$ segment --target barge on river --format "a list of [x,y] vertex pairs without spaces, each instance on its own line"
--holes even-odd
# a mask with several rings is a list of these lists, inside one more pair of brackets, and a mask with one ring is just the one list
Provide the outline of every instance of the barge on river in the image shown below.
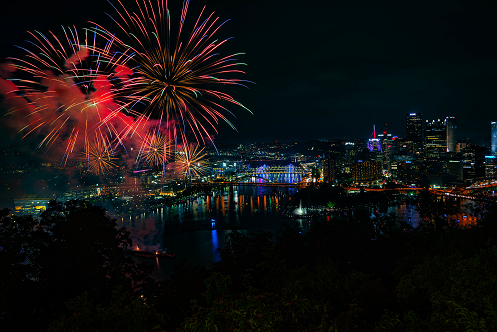
[[153,258],[160,257],[165,258],[172,259],[176,258],[176,255],[172,254],[168,254],[167,252],[163,252],[161,253],[157,251],[153,252],[149,251],[141,250],[137,247],[136,249],[130,250],[126,250],[125,253],[128,254],[141,257]]

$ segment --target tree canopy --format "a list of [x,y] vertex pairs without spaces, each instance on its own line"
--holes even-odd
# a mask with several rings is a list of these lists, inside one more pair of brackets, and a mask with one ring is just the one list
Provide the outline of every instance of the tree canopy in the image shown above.
[[217,250],[221,259],[210,268],[200,267],[179,262],[170,278],[156,285],[149,278],[149,268],[134,265],[122,253],[130,244],[128,233],[123,229],[117,229],[115,220],[108,217],[103,209],[84,202],[51,203],[47,211],[38,218],[12,216],[5,210],[0,213],[0,269],[0,326],[6,330],[92,331],[428,331],[497,331],[497,207],[489,202],[476,202],[473,210],[478,219],[477,225],[463,227],[445,220],[449,205],[425,192],[418,195],[417,207],[427,220],[416,229],[390,215],[375,213],[364,207],[355,209],[354,213],[328,220],[315,218],[304,230],[285,226],[277,235],[267,232],[257,232],[247,235],[235,229],[228,234],[225,247]]
[[0,283],[0,299],[1,321],[6,325],[11,324],[20,329],[23,325],[38,322],[40,326],[45,326],[62,312],[64,302],[85,292],[90,298],[98,303],[110,302],[112,292],[117,286],[130,293],[146,293],[152,290],[153,281],[150,277],[151,267],[144,265],[138,266],[124,255],[124,250],[131,245],[129,234],[124,228],[118,229],[116,221],[108,216],[103,208],[81,201],[69,201],[65,203],[51,201],[46,211],[37,218],[30,216],[11,216],[7,210],[1,211],[0,226],[0,257],[2,276]]

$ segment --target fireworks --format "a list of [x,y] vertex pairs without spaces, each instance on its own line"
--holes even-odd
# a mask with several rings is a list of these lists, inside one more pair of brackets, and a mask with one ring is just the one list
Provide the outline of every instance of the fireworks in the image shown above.
[[28,121],[21,130],[23,138],[36,131],[44,136],[37,148],[44,146],[48,149],[61,140],[65,144],[62,161],[65,163],[79,141],[81,149],[88,135],[94,132],[98,133],[103,139],[121,143],[122,132],[127,128],[129,121],[120,111],[114,100],[114,89],[132,72],[125,66],[126,60],[124,55],[115,54],[110,51],[113,41],[101,38],[106,44],[102,47],[97,46],[98,29],[85,30],[81,38],[75,28],[63,28],[65,38],[60,38],[51,32],[46,36],[40,32],[30,33],[35,40],[32,44],[34,51],[23,48],[27,53],[25,58],[9,58],[21,78],[11,79],[18,89],[18,94],[10,93],[9,98],[16,98],[23,107],[14,107],[9,113],[22,113],[22,117]]
[[87,163],[88,167],[88,171],[97,174],[107,174],[113,169],[117,166],[114,162],[114,160],[118,159],[113,156],[113,152],[108,142],[100,139],[100,137],[96,136],[93,142],[89,143],[87,140],[85,147],[84,158]]
[[186,144],[177,152],[176,159],[176,164],[181,174],[185,178],[190,178],[194,176],[198,177],[203,174],[206,168],[203,159],[205,157],[204,148],[199,148],[199,145],[190,145]]
[[[215,85],[243,85],[247,81],[235,78],[224,78],[225,75],[245,73],[237,68],[240,64],[235,57],[243,53],[224,56],[218,56],[218,50],[227,40],[214,40],[214,35],[224,23],[219,23],[219,19],[211,14],[203,18],[205,6],[187,37],[182,37],[189,1],[184,1],[179,26],[175,34],[171,28],[171,19],[167,1],[150,1],[136,2],[139,10],[135,12],[129,12],[120,1],[121,10],[116,9],[119,17],[115,21],[131,42],[127,43],[108,32],[106,36],[116,42],[136,66],[134,69],[136,73],[128,82],[126,90],[127,108],[133,108],[134,114],[139,114],[147,120],[157,119],[175,124],[183,135],[187,129],[195,135],[197,142],[204,141],[205,137],[209,137],[208,128],[215,129],[220,118],[235,128],[223,113],[232,113],[219,102],[224,101],[243,107],[245,107],[226,93],[211,89]],[[141,109],[134,106],[138,102],[148,104]]]
[[[170,156],[170,137],[181,139],[183,149],[175,156],[185,178],[201,174],[203,151],[198,145],[212,139],[211,130],[217,132],[216,127],[221,119],[233,126],[226,116],[231,113],[227,106],[235,105],[245,107],[228,94],[216,88],[225,85],[244,85],[246,81],[235,77],[244,74],[236,57],[242,53],[221,56],[218,52],[229,39],[216,40],[216,33],[225,24],[213,13],[206,15],[204,7],[197,19],[191,21],[191,30],[185,25],[190,0],[184,0],[178,25],[172,24],[167,0],[136,0],[137,12],[129,11],[121,4],[116,10],[117,35],[98,24],[78,34],[77,28],[63,28],[63,38],[51,32],[45,35],[37,31],[31,33],[31,50],[20,47],[27,53],[22,58],[10,58],[12,71],[16,71],[17,78],[10,79],[13,88],[4,95],[10,104],[15,104],[8,112],[17,117],[13,122],[21,125],[22,138],[35,133],[42,137],[37,147],[61,154],[64,166],[74,151],[84,154],[90,171],[101,174],[116,166],[113,161],[116,150],[120,145],[126,153],[126,140],[143,141],[136,160],[163,170]],[[188,143],[186,136],[194,137],[198,144],[193,146]]]
[[144,159],[146,163],[159,169],[164,167],[170,155],[171,143],[168,137],[164,135],[158,131],[153,130],[146,135],[139,153],[139,159]]

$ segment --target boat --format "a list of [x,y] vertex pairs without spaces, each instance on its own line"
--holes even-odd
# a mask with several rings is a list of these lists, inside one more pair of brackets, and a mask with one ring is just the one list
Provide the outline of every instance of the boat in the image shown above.
[[157,251],[153,252],[142,250],[141,250],[137,247],[136,249],[128,250],[125,251],[126,254],[128,254],[140,257],[154,258],[159,257],[172,259],[177,257],[173,254],[169,254],[166,252],[161,253]]

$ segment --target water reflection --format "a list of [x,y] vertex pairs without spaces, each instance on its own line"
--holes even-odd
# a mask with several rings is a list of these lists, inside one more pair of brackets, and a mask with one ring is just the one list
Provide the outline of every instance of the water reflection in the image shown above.
[[421,219],[414,205],[406,204],[401,204],[403,205],[395,206],[391,206],[389,207],[387,212],[390,213],[395,213],[398,221],[402,220],[409,224],[410,224],[415,228],[418,226]]
[[[394,212],[397,216],[397,220],[403,220],[408,223],[410,223],[415,229],[420,224],[421,218],[417,210],[415,205],[405,204],[397,206],[392,206],[388,208],[388,213]],[[476,223],[476,217],[471,216],[471,211],[467,208],[468,204],[472,204],[474,202],[470,200],[460,200],[458,204],[457,212],[453,215],[448,216],[446,217],[452,219],[461,226],[468,226]]]
[[[246,186],[228,186],[211,194],[192,199],[186,200],[176,205],[163,207],[143,214],[121,218],[118,223],[120,227],[125,227],[130,231],[134,246],[147,251],[164,250],[177,256],[176,261],[184,259],[197,265],[208,266],[213,262],[219,261],[219,257],[215,251],[218,247],[224,247],[225,236],[229,233],[229,226],[235,226],[247,233],[260,230],[276,232],[286,223],[291,226],[303,224],[301,220],[281,218],[278,214],[278,206],[286,204],[297,189],[293,188]],[[153,277],[160,280],[171,274],[174,260],[138,257],[132,256],[135,261],[148,261],[156,266]]]
[[[212,246],[212,250],[215,252],[218,247],[219,249],[219,243],[218,239],[217,230],[212,230],[211,232]],[[215,260],[213,261],[219,261],[219,255],[215,254]]]
[[[177,256],[176,261],[184,259],[197,265],[208,266],[213,262],[219,261],[219,257],[215,251],[218,247],[224,247],[225,238],[229,232],[229,226],[235,226],[247,233],[260,230],[276,232],[281,229],[284,223],[304,229],[309,230],[311,226],[308,219],[288,219],[278,216],[278,208],[285,205],[296,191],[296,188],[263,186],[226,186],[220,190],[204,196],[184,201],[174,206],[165,206],[143,214],[121,218],[119,222],[119,227],[126,227],[131,233],[131,238],[135,246],[148,251],[165,250]],[[387,212],[394,212],[399,220],[404,220],[414,227],[418,226],[421,219],[414,205],[390,206]],[[156,266],[153,276],[156,280],[161,280],[170,275],[175,261],[162,258],[145,258],[132,256],[137,261],[148,261]],[[454,216],[462,224],[472,222],[469,212],[464,206],[465,202],[461,202],[459,213]]]

